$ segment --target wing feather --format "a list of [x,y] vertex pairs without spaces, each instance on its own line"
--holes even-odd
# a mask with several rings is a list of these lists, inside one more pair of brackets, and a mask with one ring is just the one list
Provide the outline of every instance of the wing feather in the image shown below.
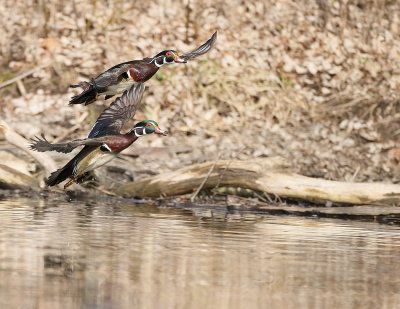
[[217,31],[216,31],[207,42],[206,42],[196,49],[186,54],[179,56],[182,58],[186,60],[190,60],[195,58],[208,52],[214,45],[217,38]]
[[105,89],[111,85],[117,84],[122,78],[122,74],[123,74],[129,70],[132,66],[134,64],[139,61],[136,60],[132,60],[134,61],[130,61],[118,64],[104,72],[99,75],[92,80],[92,84],[94,85],[96,89],[102,91],[100,90]]
[[119,134],[126,122],[134,116],[142,98],[145,87],[141,82],[132,86],[129,90],[124,92],[122,96],[118,98],[107,108],[101,113],[96,122],[89,133],[88,138],[92,138],[99,137],[106,135],[114,135]]
[[50,151],[55,151],[63,153],[68,153],[77,147],[82,146],[99,146],[106,142],[107,138],[106,135],[117,135],[127,121],[133,117],[142,98],[145,87],[143,84],[136,84],[123,93],[122,97],[118,98],[107,108],[101,113],[89,134],[88,138],[75,140],[68,142],[51,144],[43,135],[34,138],[29,146],[30,149],[41,152]]
[[100,146],[105,142],[104,138],[83,139],[79,139],[68,142],[62,143],[56,143],[52,144],[45,138],[42,133],[41,137],[36,137],[30,140],[33,142],[29,146],[30,150],[31,149],[39,152],[54,151],[62,153],[68,153],[77,147],[82,146]]

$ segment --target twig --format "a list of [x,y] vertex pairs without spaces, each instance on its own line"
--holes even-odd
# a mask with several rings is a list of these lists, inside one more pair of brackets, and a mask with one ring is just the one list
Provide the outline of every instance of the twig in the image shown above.
[[351,182],[355,182],[354,181],[358,174],[361,168],[360,165],[356,168],[356,169],[352,176],[353,177],[350,177],[349,181]]
[[220,158],[221,153],[219,153],[217,158],[214,163],[210,168],[206,176],[205,177],[202,182],[197,189],[192,195],[190,199],[192,203],[193,203],[195,199],[205,184],[209,178],[215,167]]
[[0,88],[2,88],[14,83],[15,82],[16,82],[46,67],[50,65],[48,64],[44,65],[42,65],[40,66],[25,72],[17,76],[2,83],[0,83]]
[[268,193],[267,192],[263,192],[264,195],[267,200],[272,204],[274,203],[274,199],[273,201],[272,199]]
[[78,120],[76,124],[67,130],[61,135],[59,137],[55,138],[53,142],[56,143],[57,143],[61,141],[66,137],[76,130],[81,127],[81,123],[86,119],[89,114],[85,111]]
[[[223,176],[224,176],[224,174],[229,167],[230,163],[232,160],[231,158],[228,162],[228,163],[224,168],[222,172],[221,172],[219,177],[218,182],[214,188],[213,189],[213,190],[217,190],[219,188],[220,184],[221,181]],[[243,148],[240,148],[238,152],[241,153],[245,147],[241,147]],[[228,156],[231,157],[232,157],[232,153]]]
[[55,162],[50,156],[45,153],[41,153],[28,149],[28,141],[23,137],[16,132],[11,128],[10,128],[8,124],[2,120],[0,120],[0,130],[4,135],[5,139],[11,144],[17,147],[22,150],[36,160],[44,169],[47,177],[52,172],[58,168]]
[[23,80],[17,80],[16,83],[19,90],[22,96],[25,96],[27,92],[26,91],[25,87],[22,81]]

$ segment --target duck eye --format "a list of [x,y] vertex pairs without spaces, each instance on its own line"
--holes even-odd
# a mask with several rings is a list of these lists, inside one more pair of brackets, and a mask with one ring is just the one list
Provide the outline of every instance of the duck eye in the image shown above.
[[169,57],[173,54],[171,52],[167,52],[166,55],[168,57]]
[[153,124],[149,123],[145,126],[147,127],[151,127],[152,125]]

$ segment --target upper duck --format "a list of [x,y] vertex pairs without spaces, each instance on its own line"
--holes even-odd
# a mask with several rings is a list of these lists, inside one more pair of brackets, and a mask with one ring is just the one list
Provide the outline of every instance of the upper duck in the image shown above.
[[129,132],[122,134],[120,132],[126,122],[133,117],[140,102],[145,88],[143,84],[138,84],[123,93],[121,97],[116,99],[110,106],[101,113],[91,130],[87,138],[75,140],[69,142],[53,144],[49,143],[42,134],[42,138],[35,138],[30,146],[31,149],[42,152],[49,151],[55,151],[63,153],[68,153],[77,147],[84,146],[78,154],[63,167],[52,173],[46,181],[47,186],[54,186],[69,178],[70,180],[65,184],[64,189],[74,183],[80,183],[86,180],[90,172],[112,160],[120,152],[128,147],[140,137],[151,134],[168,135],[167,131],[161,130],[156,122],[151,120],[142,121],[136,124]]
[[95,101],[99,95],[105,95],[105,100],[128,89],[135,83],[143,83],[150,79],[162,66],[174,63],[185,63],[189,60],[193,59],[208,52],[213,46],[217,37],[217,32],[215,32],[208,41],[196,49],[189,53],[179,56],[175,50],[164,50],[152,58],[145,58],[141,60],[135,60],[121,63],[111,68],[94,78],[89,82],[84,82],[75,85],[71,85],[72,88],[83,87],[84,91],[77,95],[72,97],[69,104],[83,104],[87,105]]

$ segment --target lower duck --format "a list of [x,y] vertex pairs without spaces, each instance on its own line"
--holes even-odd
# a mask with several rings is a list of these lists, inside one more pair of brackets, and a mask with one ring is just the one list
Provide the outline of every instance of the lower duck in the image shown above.
[[120,132],[126,122],[133,117],[140,102],[144,91],[144,84],[138,84],[123,93],[121,97],[116,99],[110,106],[101,113],[89,134],[87,138],[75,140],[69,142],[52,144],[47,141],[44,136],[32,140],[31,149],[42,152],[49,151],[55,151],[64,153],[68,153],[77,147],[84,146],[78,154],[63,167],[52,173],[46,181],[47,186],[54,186],[68,179],[70,180],[64,185],[64,189],[75,183],[81,183],[85,181],[93,170],[107,163],[117,156],[120,152],[128,147],[132,144],[140,137],[151,134],[168,135],[167,131],[161,130],[156,122],[152,120],[144,120],[134,125],[128,133],[122,134]]

